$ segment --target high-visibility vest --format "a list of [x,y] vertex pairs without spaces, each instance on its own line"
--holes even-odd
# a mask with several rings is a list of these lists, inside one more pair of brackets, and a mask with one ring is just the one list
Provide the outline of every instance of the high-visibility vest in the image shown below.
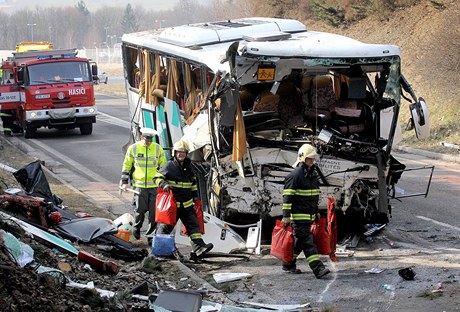
[[[140,142],[130,145],[126,153],[122,168],[122,181],[126,183],[130,177],[132,186],[142,188],[153,188],[158,187],[153,181],[153,179],[158,170],[166,163],[166,159],[163,148],[159,144],[152,142],[148,148],[141,140]],[[130,176],[132,171],[132,176]]]

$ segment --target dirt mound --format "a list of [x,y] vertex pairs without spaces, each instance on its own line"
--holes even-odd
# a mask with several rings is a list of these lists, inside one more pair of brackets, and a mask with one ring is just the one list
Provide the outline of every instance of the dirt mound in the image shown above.
[[457,85],[460,77],[459,71],[460,63],[460,57],[458,53],[460,49],[460,29],[456,26],[460,25],[460,1],[445,1],[445,8],[439,8],[430,1],[422,1],[417,5],[397,11],[388,19],[383,21],[377,16],[370,17],[349,28],[343,30],[345,35],[367,42],[375,42],[399,45],[402,49],[402,72],[410,79],[416,92],[424,95],[431,105],[442,105],[447,101],[454,102],[455,97],[459,95],[460,91]]

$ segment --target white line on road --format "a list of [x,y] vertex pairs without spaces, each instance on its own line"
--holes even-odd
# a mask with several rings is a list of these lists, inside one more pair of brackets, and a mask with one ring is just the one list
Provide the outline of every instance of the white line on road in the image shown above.
[[429,218],[422,216],[417,216],[417,218],[427,221],[429,221],[435,224],[443,226],[447,228],[454,229],[452,230],[460,231],[460,228],[458,227],[452,226],[452,225],[437,221],[430,218]]
[[67,163],[74,168],[79,171],[84,175],[88,176],[92,178],[97,182],[112,183],[101,176],[95,173],[91,170],[85,167],[81,164],[75,161],[64,155],[56,150],[53,149],[47,145],[42,143],[37,139],[28,139],[31,141],[35,144],[42,148],[43,150],[47,151],[53,155],[53,157],[57,158]]
[[128,121],[125,121],[116,117],[103,113],[99,112],[98,114],[97,121],[105,122],[111,124],[116,125],[121,127],[130,129],[131,125]]

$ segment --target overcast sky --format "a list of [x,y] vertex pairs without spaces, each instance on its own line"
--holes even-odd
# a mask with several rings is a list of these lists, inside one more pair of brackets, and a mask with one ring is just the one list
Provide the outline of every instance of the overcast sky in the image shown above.
[[[88,0],[84,1],[89,10],[94,10],[104,6],[116,6],[125,7],[129,2],[134,7],[141,6],[147,9],[154,9],[163,10],[172,8],[179,0]],[[21,9],[26,7],[33,8],[37,7],[60,6],[75,6],[80,0],[58,0],[60,1],[52,0],[0,0],[0,9],[5,12],[11,12],[12,10]],[[210,0],[199,0],[200,3],[205,3]]]

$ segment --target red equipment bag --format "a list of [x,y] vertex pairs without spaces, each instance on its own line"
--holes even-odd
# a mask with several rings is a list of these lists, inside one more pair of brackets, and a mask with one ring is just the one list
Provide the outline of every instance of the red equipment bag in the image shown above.
[[327,227],[327,218],[322,218],[321,217],[319,221],[314,221],[311,225],[311,233],[313,234],[314,240],[318,253],[324,255],[329,255],[330,253],[330,236],[328,232],[326,231]]
[[327,218],[322,218],[318,221],[313,222],[310,229],[314,237],[314,241],[317,248],[319,254],[328,255],[333,262],[339,262],[335,254],[337,241],[337,225],[335,209],[335,202],[334,198],[330,196],[328,199],[328,209]]
[[177,205],[173,195],[172,191],[165,191],[159,187],[158,190],[156,200],[156,205],[155,222],[163,223],[169,225],[175,225],[177,221]]
[[270,254],[275,257],[284,262],[284,263],[288,263],[292,262],[293,258],[294,248],[294,237],[291,226],[284,226],[280,220],[276,220],[276,224],[273,230],[272,235],[271,249]]
[[[198,224],[199,224],[200,233],[203,234],[205,234],[204,225],[204,218],[202,206],[202,202],[201,200],[197,200],[194,204],[194,208],[196,212]],[[183,232],[186,236],[187,234],[187,232],[185,226],[182,226],[182,234]]]

